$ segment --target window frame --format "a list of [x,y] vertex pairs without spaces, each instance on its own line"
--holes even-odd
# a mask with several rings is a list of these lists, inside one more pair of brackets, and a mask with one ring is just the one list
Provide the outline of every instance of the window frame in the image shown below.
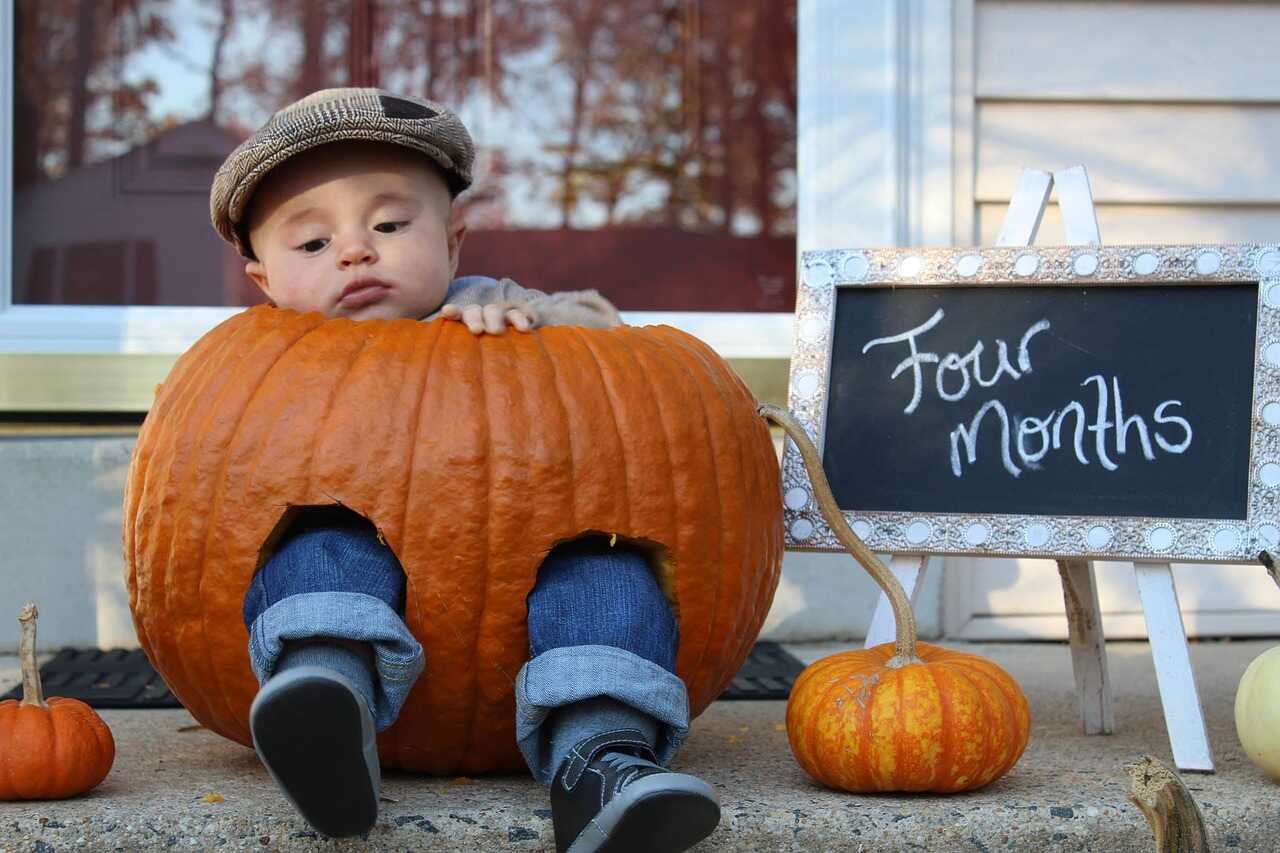
[[[950,50],[944,65],[925,66],[924,45],[951,38],[951,14],[929,0],[883,0],[858,6],[856,15],[840,0],[798,0],[797,267],[800,251],[843,245],[902,245],[941,236],[942,227],[919,227],[922,189],[949,187],[950,175],[939,181],[912,164],[940,161],[909,117],[928,116],[944,99],[917,96],[922,68],[927,82],[950,76]],[[0,0],[0,141],[0,210],[0,411],[147,411],[153,389],[177,357],[213,326],[244,309],[240,307],[73,306],[13,304],[12,234],[13,196],[12,178],[15,35],[14,4]],[[621,316],[629,325],[668,324],[701,338],[725,358],[780,361],[790,358],[794,313],[627,311]],[[816,167],[848,144],[822,132],[821,119],[841,116],[871,130],[884,170],[834,187],[831,180],[817,181]],[[885,80],[886,93],[854,92],[840,81],[865,80],[869,71]],[[871,23],[877,35],[852,51],[845,47]],[[950,85],[945,86],[948,123]],[[942,241],[949,242],[949,216]]]

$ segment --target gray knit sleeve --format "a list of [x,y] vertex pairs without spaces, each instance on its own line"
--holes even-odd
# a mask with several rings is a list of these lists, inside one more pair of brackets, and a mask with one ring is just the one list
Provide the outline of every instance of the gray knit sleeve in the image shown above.
[[[522,287],[510,279],[497,280],[481,276],[471,276],[453,280],[449,287],[444,304],[473,305],[500,304],[508,308],[519,308],[528,316],[533,326],[568,325],[601,328],[623,325],[620,314],[612,304],[595,290],[567,291],[550,294],[534,289]],[[424,319],[429,320],[439,316],[438,311]]]

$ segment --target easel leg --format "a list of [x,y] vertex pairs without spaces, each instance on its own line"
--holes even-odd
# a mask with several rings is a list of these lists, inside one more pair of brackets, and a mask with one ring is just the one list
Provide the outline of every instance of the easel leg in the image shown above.
[[1093,564],[1090,560],[1073,558],[1057,560],[1063,587],[1073,668],[1083,731],[1086,735],[1113,733],[1112,700],[1101,617]]
[[1145,616],[1161,700],[1176,767],[1182,770],[1210,772],[1214,770],[1202,709],[1189,657],[1189,651],[1170,564],[1161,562],[1135,562],[1134,567]]
[[[914,605],[916,593],[922,583],[927,557],[907,555],[890,557],[889,567]],[[880,592],[864,645],[865,648],[893,641],[896,635],[896,625],[887,596]]]

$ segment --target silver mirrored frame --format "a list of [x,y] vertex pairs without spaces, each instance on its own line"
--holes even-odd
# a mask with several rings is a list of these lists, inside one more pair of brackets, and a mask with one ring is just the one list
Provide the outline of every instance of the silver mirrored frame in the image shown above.
[[[1119,560],[1256,562],[1261,550],[1275,552],[1280,544],[1280,522],[1277,518],[1280,484],[1269,486],[1263,480],[1280,480],[1280,246],[1256,244],[1161,245],[903,249],[851,249],[812,251],[802,253],[789,388],[789,406],[821,451],[824,445],[837,287],[880,287],[1111,285],[1255,284],[1258,300],[1246,520],[1228,519],[883,512],[844,512],[845,519],[874,551],[885,553],[1088,558]],[[783,453],[782,472],[786,547],[791,550],[844,551],[821,515],[797,449],[789,440]]]

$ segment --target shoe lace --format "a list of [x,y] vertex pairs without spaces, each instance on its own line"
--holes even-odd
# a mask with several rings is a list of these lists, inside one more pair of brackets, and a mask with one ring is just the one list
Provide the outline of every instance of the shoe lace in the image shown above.
[[657,769],[657,765],[646,759],[626,753],[616,752],[608,752],[601,758],[602,762],[614,769],[617,774],[616,786],[619,790],[647,770]]

